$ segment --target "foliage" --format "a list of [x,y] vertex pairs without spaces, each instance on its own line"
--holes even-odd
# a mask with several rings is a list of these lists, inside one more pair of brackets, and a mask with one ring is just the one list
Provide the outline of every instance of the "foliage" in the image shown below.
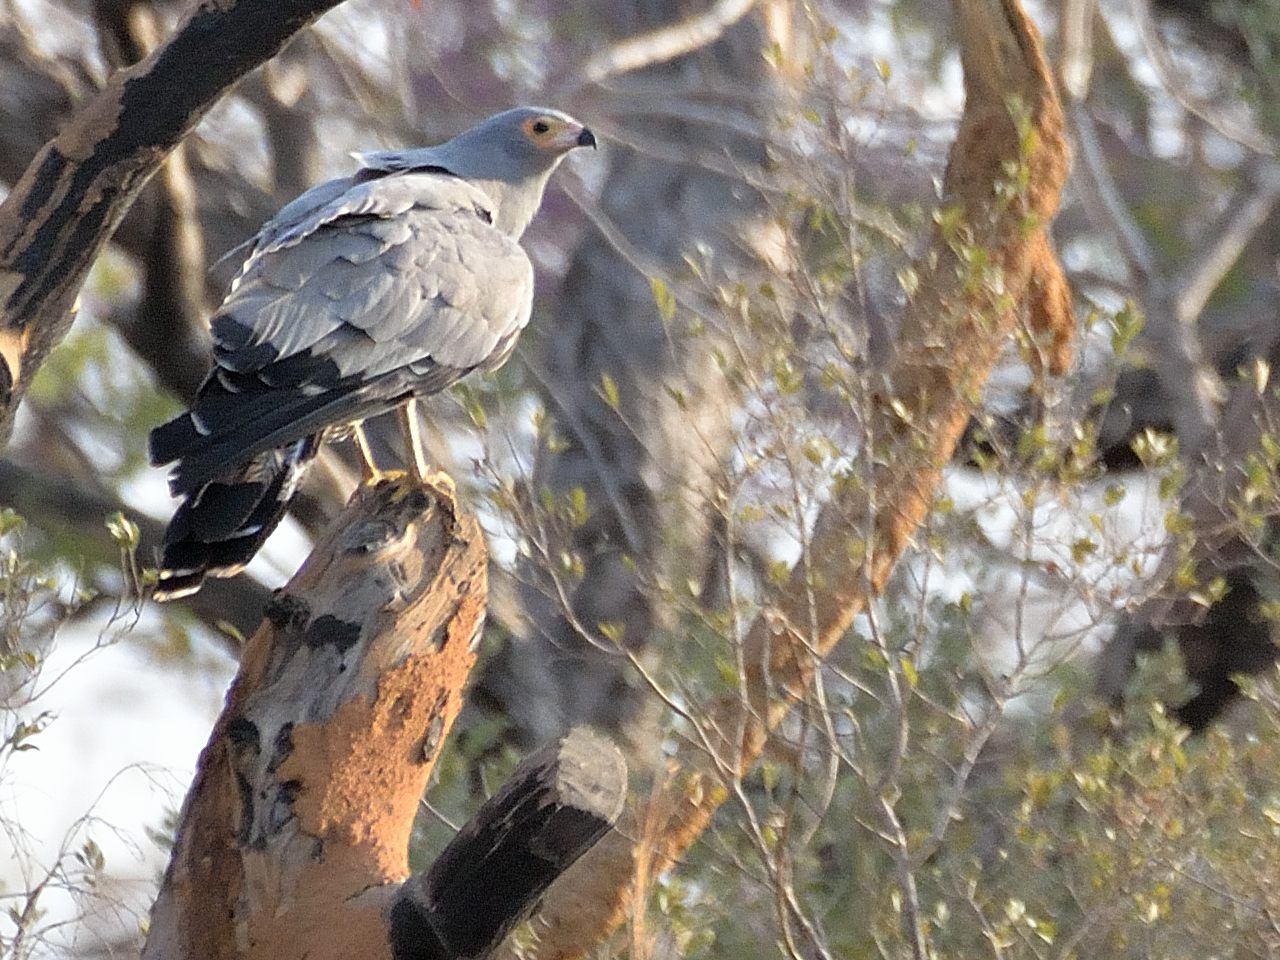
[[[65,568],[34,557],[28,549],[26,521],[8,508],[0,510],[0,789],[0,831],[10,847],[9,868],[23,881],[20,886],[0,888],[5,913],[0,921],[0,957],[11,960],[53,955],[67,949],[68,935],[75,939],[77,922],[104,910],[129,914],[108,871],[106,855],[94,836],[117,835],[117,830],[91,807],[75,818],[55,844],[30,832],[25,812],[35,789],[23,762],[59,733],[57,712],[50,706],[54,689],[72,673],[87,670],[90,659],[134,630],[141,611],[137,601],[111,604],[101,611],[100,596]],[[120,572],[137,585],[136,528],[123,516],[106,517],[107,528],[120,547]],[[60,638],[88,628],[97,634],[87,645],[72,643],[78,651],[72,658],[53,658]]]
[[[1184,500],[1197,462],[1166,421],[1142,419],[1121,378],[1158,367],[1171,320],[1118,265],[1119,230],[1101,229],[1075,195],[1055,228],[1083,316],[1081,365],[1060,381],[1044,376],[1037,331],[1024,324],[988,394],[969,398],[973,423],[942,494],[881,599],[859,621],[772,737],[757,768],[735,776],[733,733],[710,725],[710,706],[743,696],[746,632],[808,555],[813,516],[836,488],[865,488],[878,449],[864,434],[872,409],[911,410],[884,390],[896,315],[920,292],[919,239],[936,224],[960,258],[963,286],[1000,296],[1002,280],[960,209],[935,196],[954,111],[953,55],[933,4],[902,1],[857,9],[809,4],[797,16],[808,45],[763,48],[781,95],[764,110],[765,164],[748,170],[682,141],[629,139],[628,121],[662,111],[665,126],[694,117],[731,128],[756,92],[715,89],[711,107],[674,82],[663,96],[622,94],[601,120],[627,155],[711,169],[760,201],[734,228],[734,245],[756,251],[749,269],[700,238],[658,263],[629,244],[624,223],[583,243],[616,245],[632,299],[651,307],[669,355],[702,358],[694,377],[649,382],[622,358],[582,387],[591,404],[570,410],[535,358],[561,316],[549,289],[570,269],[568,204],[553,198],[550,225],[530,240],[545,294],[519,359],[495,377],[469,380],[437,407],[440,455],[467,489],[491,534],[495,581],[535,580],[581,643],[616,666],[616,692],[643,696],[654,740],[633,757],[638,810],[677,744],[697,744],[725,778],[688,785],[729,795],[711,831],[681,864],[655,864],[633,896],[629,934],[602,952],[648,957],[1236,957],[1279,952],[1280,693],[1273,670],[1240,679],[1245,702],[1209,732],[1192,738],[1170,713],[1189,693],[1173,650],[1144,656],[1121,711],[1095,697],[1093,660],[1115,621],[1153,597],[1166,549],[1177,596],[1205,609],[1222,600],[1226,579],[1198,563],[1207,535]],[[293,148],[316,147],[308,167],[327,168],[352,136],[351,102],[384,107],[385,87],[417,92],[424,128],[444,134],[453,93],[469,105],[546,89],[581,92],[554,70],[612,34],[592,9],[486,8],[425,4],[442,25],[425,68],[411,57],[415,7],[378,21],[389,56],[359,47],[341,22],[204,129],[191,163],[207,181],[262,151],[273,159],[202,195],[209,238],[252,229],[244,210],[277,206]],[[122,358],[144,280],[157,274],[136,246],[98,271],[81,325],[40,375],[17,453],[51,474],[94,479],[121,499],[164,513],[142,467],[143,436],[176,402],[158,386],[168,354]],[[30,529],[10,510],[1,511],[0,786],[20,781],[22,755],[59,731],[40,703],[42,667],[63,627],[106,607],[106,644],[136,615],[127,600],[147,579],[138,530],[122,514],[92,527]],[[1147,79],[1121,16],[1108,11],[1113,32],[1095,42],[1095,113],[1107,120],[1108,169],[1157,270],[1200,251],[1226,202],[1253,182],[1252,161]],[[531,744],[480,687],[423,806],[413,861],[421,866]],[[44,905],[54,890],[80,895],[102,888],[110,867],[93,837],[107,827],[86,816],[45,863],[23,852],[22,811],[0,796],[0,823],[31,878],[23,890],[5,890],[0,957],[18,959],[55,949]],[[1280,505],[1280,446],[1266,428],[1257,449],[1223,468],[1246,482],[1216,506],[1253,561],[1265,630],[1277,612],[1272,519]],[[1190,43],[1197,90],[1224,87],[1272,132],[1275,2],[1232,0],[1213,9],[1251,39],[1249,69],[1227,69]],[[1274,321],[1266,236],[1223,276],[1202,320],[1207,345]],[[604,451],[591,451],[592,472],[553,488],[547,463],[586,446],[592,419],[647,437],[635,390],[649,390],[667,432],[632,473],[611,473]],[[574,599],[602,571],[605,553],[618,553],[655,617],[597,617]],[[535,625],[495,594],[480,675],[490,680]],[[1260,345],[1241,364],[1237,341],[1210,358],[1228,386],[1279,397]],[[161,617],[142,622],[139,639],[185,662],[213,632]],[[681,455],[711,445],[721,451],[708,484],[685,483]],[[1016,205],[1029,189],[1027,164],[1010,163],[999,198]],[[731,437],[700,433],[709,402],[730,408]],[[848,518],[851,564],[870,548],[866,516]],[[306,107],[320,119],[294,142],[282,119]],[[342,491],[312,489],[311,531]],[[589,171],[573,189],[591,217],[601,216]],[[289,69],[317,78],[292,108]],[[563,649],[555,667],[573,680],[577,651]],[[370,138],[398,141],[406,132],[387,121]],[[1030,137],[1025,107],[1009,102],[1012,120]],[[547,695],[515,684],[516,700]],[[1111,469],[1118,448],[1130,470]]]

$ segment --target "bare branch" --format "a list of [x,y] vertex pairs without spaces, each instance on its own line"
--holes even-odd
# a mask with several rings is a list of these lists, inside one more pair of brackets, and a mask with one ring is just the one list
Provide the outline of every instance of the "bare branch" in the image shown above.
[[[56,535],[67,529],[101,532],[100,541],[87,536],[79,544],[86,558],[105,563],[114,562],[119,548],[109,541],[102,522],[112,513],[123,511],[138,525],[141,535],[139,553],[143,563],[151,563],[163,540],[165,525],[128,509],[115,495],[94,483],[25,466],[6,459],[0,459],[0,504],[12,507],[40,528]],[[205,589],[182,601],[182,605],[215,631],[224,622],[247,635],[259,621],[271,595],[270,590],[245,573],[232,578],[209,581]]]
[[582,68],[580,75],[583,83],[598,83],[608,78],[670,61],[710,45],[718,40],[726,30],[747,15],[756,4],[757,0],[717,0],[707,11],[679,22],[628,38],[609,47],[592,56]]
[[1178,321],[1185,325],[1192,325],[1198,319],[1212,294],[1237,261],[1244,249],[1269,218],[1280,196],[1280,166],[1265,161],[1255,173],[1256,186],[1246,187],[1242,195],[1205,233],[1208,242],[1181,273],[1186,276],[1174,296]]
[[1106,166],[1094,122],[1083,102],[1068,101],[1066,111],[1078,150],[1075,182],[1080,188],[1090,215],[1116,237],[1138,300],[1147,318],[1140,337],[1150,353],[1152,364],[1173,400],[1171,415],[1184,450],[1197,449],[1212,432],[1224,390],[1215,370],[1208,364],[1193,324],[1198,317],[1180,314],[1172,282],[1163,275],[1154,252],[1123,200]]
[[1130,9],[1145,49],[1165,91],[1185,109],[1224,137],[1264,157],[1274,158],[1277,152],[1275,142],[1257,131],[1232,122],[1226,118],[1220,104],[1205,103],[1191,92],[1181,80],[1151,15],[1149,0],[1130,0]]
[[584,728],[576,728],[557,743],[548,745],[522,762],[506,783],[459,832],[426,873],[407,881],[389,915],[392,957],[417,957],[423,960],[451,960],[462,957],[482,960],[500,943],[504,935],[529,914],[548,885],[606,833],[622,812],[627,782],[626,765],[619,750],[608,741]]
[[[201,384],[207,364],[207,344],[201,327],[205,310],[206,260],[195,185],[180,144],[141,196],[132,214],[146,222],[140,253],[143,292],[138,310],[114,312],[112,319],[127,342],[146,361],[164,385],[188,402]],[[101,45],[115,68],[128,67],[147,56],[159,43],[160,29],[153,5],[136,0],[94,0]]]
[[1069,99],[1065,106],[1076,148],[1077,165],[1073,182],[1080,186],[1086,206],[1095,222],[1105,225],[1117,241],[1131,277],[1140,280],[1150,279],[1157,271],[1155,253],[1121,196],[1114,179],[1110,176],[1096,126],[1083,101]]
[[1093,22],[1098,13],[1096,0],[1064,0],[1059,18],[1059,28],[1061,48],[1058,73],[1069,98],[1078,101],[1087,97],[1093,66]]

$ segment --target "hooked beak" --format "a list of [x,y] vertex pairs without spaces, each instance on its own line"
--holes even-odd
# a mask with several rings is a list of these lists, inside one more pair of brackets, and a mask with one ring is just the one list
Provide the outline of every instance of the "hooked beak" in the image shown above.
[[597,147],[597,142],[595,136],[588,128],[576,122],[565,122],[560,130],[558,130],[552,143],[554,149],[558,152],[567,152],[578,147]]

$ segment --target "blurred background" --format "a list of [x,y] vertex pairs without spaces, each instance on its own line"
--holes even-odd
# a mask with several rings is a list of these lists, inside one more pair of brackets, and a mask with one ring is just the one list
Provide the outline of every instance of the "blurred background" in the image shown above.
[[[601,150],[566,162],[524,243],[539,273],[534,319],[511,364],[430,404],[430,448],[489,532],[492,596],[482,651],[465,712],[422,811],[417,857],[424,864],[524,753],[584,721],[625,745],[640,797],[678,740],[697,736],[700,704],[738,686],[737,641],[804,550],[810,522],[830,488],[858,473],[862,419],[894,348],[896,316],[911,293],[964,93],[947,4],[937,0],[492,0],[348,0],[220,103],[146,189],[94,269],[73,331],[39,374],[0,466],[0,957],[135,956],[181,798],[246,636],[359,480],[353,450],[331,444],[287,521],[247,572],[165,608],[136,600],[172,508],[162,471],[146,465],[146,432],[182,408],[207,372],[208,319],[239,264],[222,258],[295,194],[352,168],[350,152],[438,142],[505,106],[537,102],[569,111],[596,131]],[[935,510],[874,610],[860,619],[750,777],[679,871],[651,878],[614,953],[672,956],[1266,956],[1280,950],[1280,766],[1273,624],[1280,597],[1272,529],[1280,445],[1271,435],[1280,241],[1280,1],[1064,0],[1030,5],[1062,85],[1076,164],[1052,235],[1071,282],[1080,326],[1076,363],[1064,378],[1045,376],[1042,345],[1025,331],[980,401]],[[15,183],[40,147],[113,70],[142,58],[180,22],[183,2],[0,0],[0,185]],[[402,455],[392,422],[373,433],[383,463]],[[1234,479],[1211,494],[1187,494],[1204,470]]]

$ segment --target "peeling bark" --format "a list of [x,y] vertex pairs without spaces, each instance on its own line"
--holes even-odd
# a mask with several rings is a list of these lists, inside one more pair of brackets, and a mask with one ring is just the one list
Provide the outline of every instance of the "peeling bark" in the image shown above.
[[144,958],[348,958],[388,956],[386,915],[408,873],[407,844],[420,797],[457,711],[483,620],[487,556],[479,526],[471,516],[455,519],[456,503],[432,500],[425,491],[388,482],[360,490],[293,580],[269,605],[264,622],[247,644],[227,702],[204,752],[184,808],[172,860],[153,912]]

